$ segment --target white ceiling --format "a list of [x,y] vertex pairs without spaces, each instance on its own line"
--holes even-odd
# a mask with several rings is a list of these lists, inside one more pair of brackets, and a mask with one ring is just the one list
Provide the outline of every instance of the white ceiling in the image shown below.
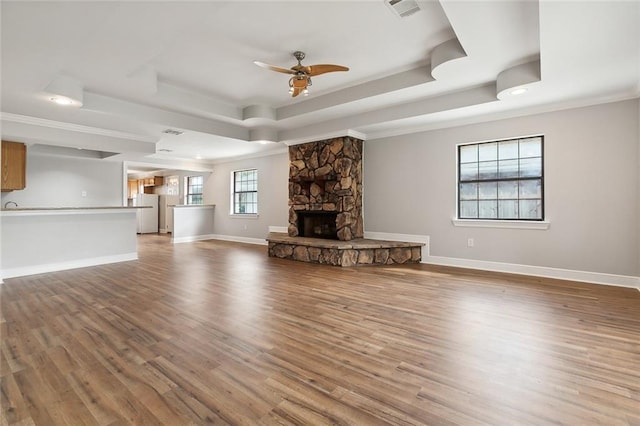
[[[418,1],[422,10],[406,18],[397,17],[384,0],[335,1],[253,1],[33,2],[1,1],[2,138],[38,144],[118,153],[105,159],[125,161],[148,167],[205,168],[220,160],[283,151],[286,145],[339,135],[351,134],[370,139],[488,119],[636,97],[640,95],[640,1]],[[310,96],[293,98],[287,93],[289,76],[255,66],[254,60],[288,68],[296,64],[292,54],[296,49],[306,52],[305,65],[332,63],[350,67],[350,71],[314,76]],[[50,102],[45,87],[60,75],[72,78],[83,88],[83,107],[63,107]],[[528,93],[510,97],[509,89],[526,85]],[[182,131],[180,136],[161,133],[168,128]]]

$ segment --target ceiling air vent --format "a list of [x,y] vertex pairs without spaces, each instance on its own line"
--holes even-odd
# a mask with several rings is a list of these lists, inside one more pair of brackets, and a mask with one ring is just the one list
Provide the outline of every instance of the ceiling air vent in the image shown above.
[[418,4],[415,0],[385,0],[385,3],[393,10],[395,14],[402,18],[412,15],[420,10],[420,6]]
[[166,134],[175,135],[180,135],[184,133],[184,132],[178,130],[171,129],[167,129],[162,131],[162,133]]

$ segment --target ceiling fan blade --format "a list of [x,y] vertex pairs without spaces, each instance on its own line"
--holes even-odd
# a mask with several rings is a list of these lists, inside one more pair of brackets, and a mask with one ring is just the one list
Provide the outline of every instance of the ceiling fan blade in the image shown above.
[[304,67],[306,72],[310,76],[315,76],[326,73],[340,71],[349,71],[349,68],[344,66],[329,64],[318,64]]
[[271,65],[258,61],[254,61],[254,64],[263,68],[269,69],[273,71],[289,74],[294,74],[297,72],[295,70],[280,67]]

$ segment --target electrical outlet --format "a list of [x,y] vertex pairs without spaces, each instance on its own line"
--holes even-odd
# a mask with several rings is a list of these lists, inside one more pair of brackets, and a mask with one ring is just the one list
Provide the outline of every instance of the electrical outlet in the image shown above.
[[86,190],[82,190],[81,192],[81,196],[83,197],[87,197],[87,192]]
[[472,238],[468,238],[467,243],[467,247],[474,247],[474,239]]

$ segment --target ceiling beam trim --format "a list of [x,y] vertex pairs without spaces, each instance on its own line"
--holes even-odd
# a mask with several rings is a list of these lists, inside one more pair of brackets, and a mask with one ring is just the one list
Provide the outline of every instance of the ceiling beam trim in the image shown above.
[[138,140],[125,139],[106,134],[82,132],[75,131],[68,128],[61,127],[42,126],[31,123],[3,120],[2,125],[2,137],[5,138],[27,143],[37,143],[47,145],[55,145],[68,148],[87,149],[92,149],[98,151],[106,151],[119,153],[128,152],[138,153],[146,155],[155,153],[156,147],[154,142],[146,142]]
[[485,85],[453,93],[389,107],[333,120],[326,121],[301,128],[279,132],[280,141],[287,143],[293,140],[305,139],[312,135],[340,132],[349,129],[357,130],[361,127],[400,120],[413,117],[424,116],[444,111],[448,111],[491,102],[497,102],[495,82]]
[[350,87],[319,96],[294,104],[281,107],[277,109],[277,120],[280,121],[306,114],[310,114],[317,111],[349,103],[424,84],[435,81],[431,74],[431,66],[423,66],[399,73]]
[[241,126],[226,123],[211,119],[207,119],[191,116],[154,107],[146,106],[94,93],[85,92],[85,96],[83,109],[116,115],[132,116],[141,121],[158,124],[172,128],[180,129],[186,131],[190,130],[225,137],[247,141],[249,140],[249,130]]

